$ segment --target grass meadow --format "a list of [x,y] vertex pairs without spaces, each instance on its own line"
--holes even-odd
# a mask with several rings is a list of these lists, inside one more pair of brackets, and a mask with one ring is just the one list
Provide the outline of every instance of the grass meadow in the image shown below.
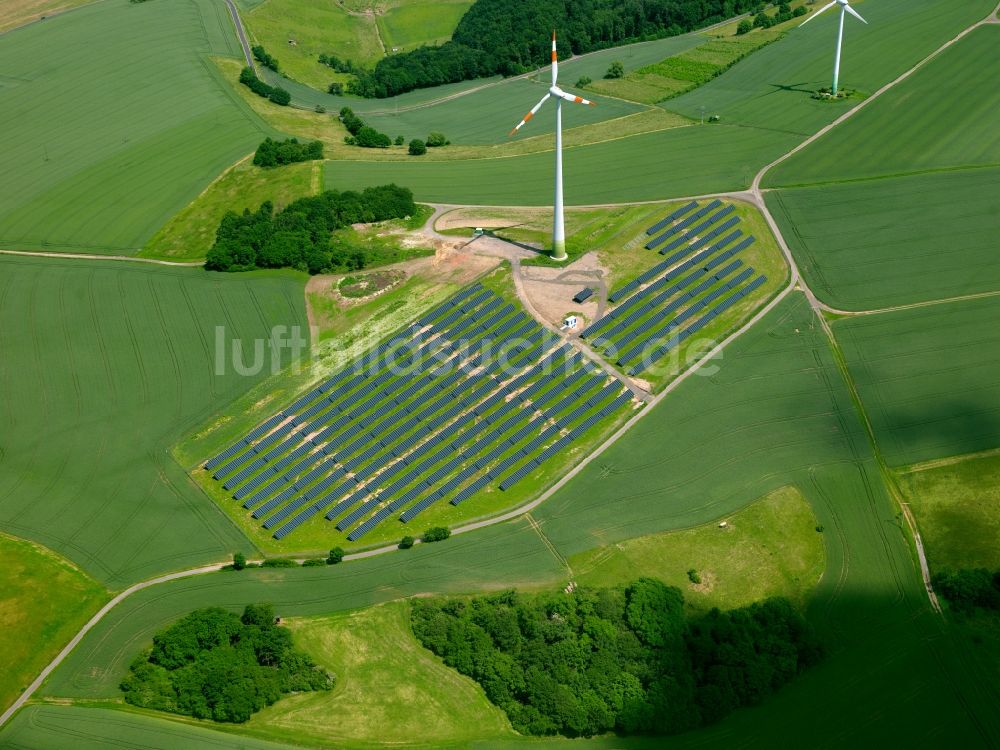
[[[579,584],[594,587],[618,585],[623,581],[642,576],[655,577],[681,589],[692,612],[739,607],[774,596],[784,596],[800,605],[805,603],[823,573],[825,550],[817,519],[808,503],[796,488],[786,487],[775,491],[737,512],[699,526],[639,537],[574,555],[568,561]],[[700,582],[693,582],[687,573],[694,570]]]
[[105,589],[97,582],[63,558],[32,542],[0,534],[0,633],[0,651],[3,655],[4,668],[0,672],[0,710],[7,708],[21,692],[91,616],[110,597]]
[[269,130],[231,91],[207,58],[209,54],[237,55],[235,36],[225,6],[208,0],[132,4],[125,0],[106,0],[0,36],[0,105],[6,121],[0,137],[0,173],[5,174],[5,188],[0,196],[0,248],[134,254],[177,211],[195,198],[216,175],[251,151]]
[[995,323],[1000,317],[1000,296],[840,320],[832,324],[869,415],[883,454],[890,465],[899,467],[939,458],[982,451],[1000,446],[1000,382],[996,375],[1000,358],[1000,330]]
[[327,617],[297,618],[287,621],[297,647],[311,655],[318,664],[338,676],[333,692],[294,696],[265,709],[251,719],[246,728],[251,735],[326,747],[339,747],[365,743],[373,745],[418,743],[433,747],[474,740],[516,736],[502,711],[491,704],[477,683],[451,669],[418,642],[411,629],[408,602],[400,601]]
[[273,325],[306,327],[301,280],[294,274],[211,275],[200,269],[169,269],[120,263],[4,257],[0,260],[0,385],[0,424],[5,425],[0,465],[0,529],[44,543],[112,589],[168,571],[225,559],[245,541],[235,527],[202,495],[168,453],[171,444],[270,373],[241,377],[229,363],[216,374],[216,326],[225,326],[226,341],[240,338],[251,351],[255,339],[268,340]]
[[440,44],[449,40],[461,18],[472,4],[472,0],[399,0],[390,4],[385,12],[376,16],[376,22],[382,39],[387,51],[403,51],[426,45]]
[[293,79],[325,92],[331,80],[343,80],[332,69],[318,62],[319,54],[332,54],[366,67],[372,67],[384,54],[373,15],[349,12],[335,2],[317,3],[306,0],[267,0],[243,15],[244,24],[253,42],[261,45],[279,61],[281,71]]
[[271,201],[277,211],[294,200],[318,192],[321,186],[321,162],[304,162],[266,169],[254,166],[249,160],[236,165],[210,184],[196,199],[177,214],[148,241],[139,256],[177,260],[202,260],[214,244],[217,227],[228,210],[240,213],[245,209],[256,211],[264,201]]
[[898,477],[902,490],[916,517],[932,571],[984,567],[993,570],[1000,568],[1000,455],[995,449],[981,454],[927,462],[900,470]]

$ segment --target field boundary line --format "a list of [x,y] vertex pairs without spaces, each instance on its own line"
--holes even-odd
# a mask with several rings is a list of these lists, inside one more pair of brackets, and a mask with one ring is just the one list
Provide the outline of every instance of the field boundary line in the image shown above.
[[204,261],[174,261],[119,255],[110,255],[79,253],[65,253],[46,251],[24,251],[0,249],[0,255],[5,255],[29,257],[37,257],[58,259],[95,260],[104,260],[124,262],[134,262],[179,267],[199,267],[204,265]]
[[949,304],[955,304],[970,301],[1000,297],[1000,290],[996,290],[933,300],[924,301],[876,309],[855,311],[837,309],[818,300],[819,308],[828,313],[849,317],[854,317],[884,314]]

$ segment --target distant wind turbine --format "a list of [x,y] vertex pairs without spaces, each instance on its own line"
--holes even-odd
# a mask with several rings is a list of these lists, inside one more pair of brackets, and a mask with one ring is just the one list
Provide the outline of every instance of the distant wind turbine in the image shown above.
[[556,97],[556,144],[555,195],[553,237],[553,260],[566,260],[563,197],[562,159],[562,100],[594,106],[595,103],[577,96],[565,92],[557,86],[558,68],[555,31],[553,30],[551,67],[552,73],[552,84],[545,96],[539,101],[510,133],[511,137],[530,120],[550,97]]
[[839,26],[836,49],[836,53],[833,76],[832,95],[836,96],[838,90],[840,65],[845,13],[849,13],[867,25],[867,21],[849,5],[848,0],[834,0],[818,10],[799,26],[804,25],[827,10],[839,4],[840,8]]

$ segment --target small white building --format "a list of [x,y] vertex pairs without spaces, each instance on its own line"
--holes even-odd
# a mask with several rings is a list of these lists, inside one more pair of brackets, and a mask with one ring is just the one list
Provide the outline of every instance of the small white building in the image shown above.
[[562,331],[567,329],[572,330],[576,328],[578,324],[578,319],[576,315],[569,315],[563,320]]

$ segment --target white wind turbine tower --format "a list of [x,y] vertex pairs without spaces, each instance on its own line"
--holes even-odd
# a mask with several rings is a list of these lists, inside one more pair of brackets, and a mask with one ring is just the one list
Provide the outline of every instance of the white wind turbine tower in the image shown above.
[[848,0],[835,0],[821,8],[800,25],[804,25],[827,10],[835,6],[840,5],[840,10],[839,25],[833,78],[832,95],[836,96],[838,89],[840,65],[845,13],[849,13],[867,25],[867,21],[849,5]]
[[545,96],[539,101],[510,133],[511,136],[530,120],[550,97],[556,97],[556,147],[555,192],[553,237],[553,260],[566,260],[563,197],[562,159],[562,100],[594,106],[595,103],[563,91],[557,86],[558,68],[556,45],[556,34],[553,30],[551,67],[552,73],[552,84]]

